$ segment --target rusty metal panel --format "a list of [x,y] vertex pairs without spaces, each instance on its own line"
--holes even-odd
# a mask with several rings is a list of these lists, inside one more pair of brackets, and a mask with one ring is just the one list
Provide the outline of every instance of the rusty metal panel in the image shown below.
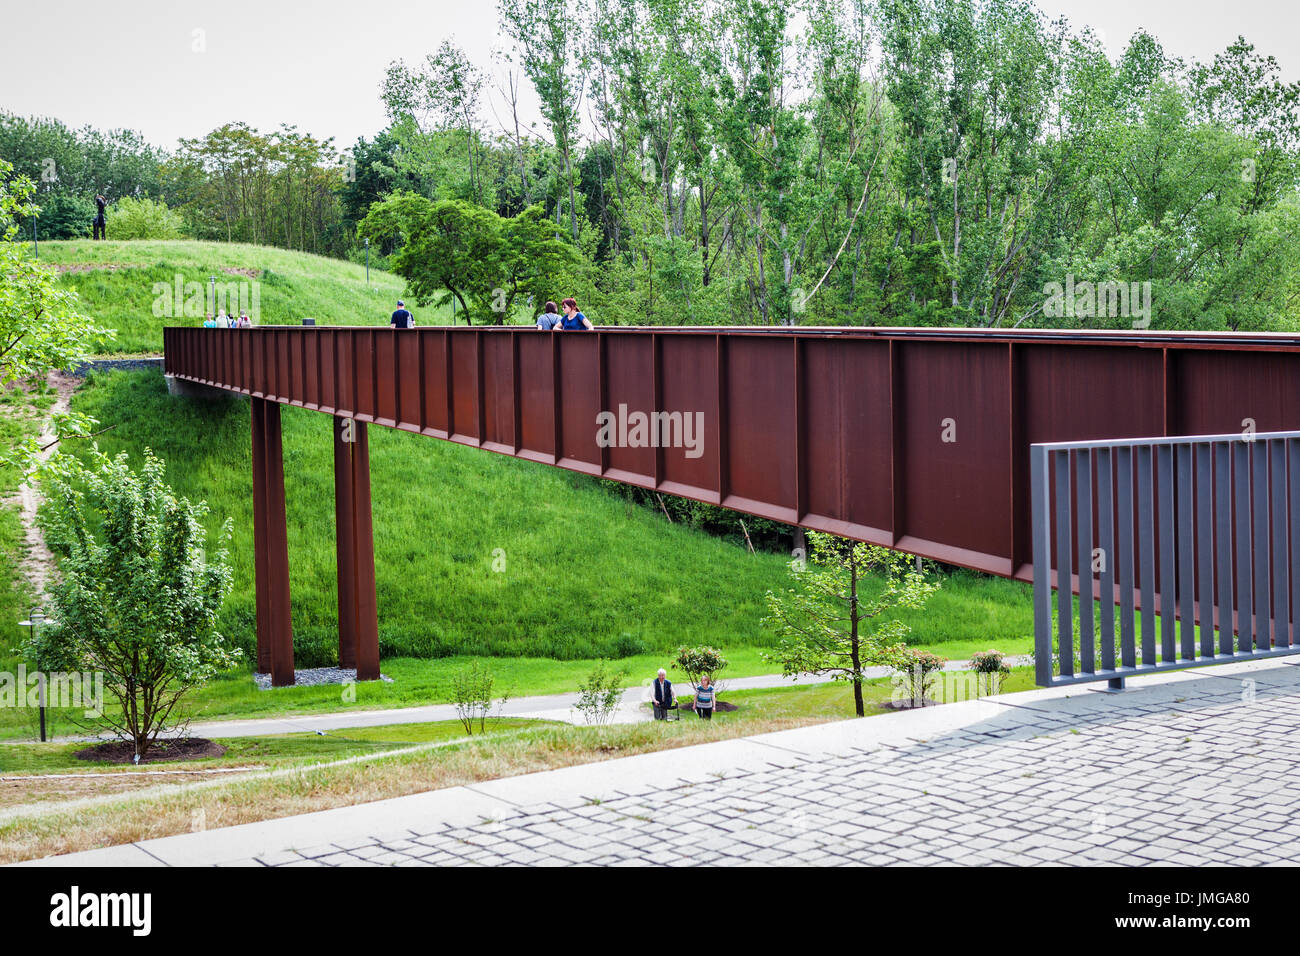
[[[653,342],[651,334],[635,333],[628,336],[606,336],[605,393],[603,411],[613,412],[617,419],[622,409],[624,421],[635,412],[646,417],[656,411],[653,381]],[[606,477],[645,487],[654,487],[656,451],[645,435],[638,436],[635,445],[628,440],[615,443],[606,449]]]
[[895,442],[895,455],[901,457],[901,527],[895,527],[895,544],[904,551],[923,550],[936,558],[1004,575],[1011,574],[1010,524],[1007,510],[1011,475],[1010,396],[1007,388],[1009,360],[1006,348],[994,344],[918,343],[895,344],[901,381],[895,398],[902,404],[902,430]]
[[336,407],[338,414],[353,418],[356,411],[355,360],[356,329],[341,329],[336,333],[335,346],[336,351],[335,372],[335,391]]
[[452,391],[451,426],[453,440],[469,444],[481,443],[479,394],[481,377],[480,356],[481,333],[467,330],[467,334],[452,334],[451,339]]
[[519,390],[520,437],[521,448],[518,454],[532,460],[554,463],[557,459],[556,438],[557,377],[554,361],[556,346],[555,333],[532,330],[518,333],[516,341],[518,353],[517,386]]
[[802,346],[801,430],[803,434],[804,464],[801,480],[804,488],[806,513],[803,521],[808,527],[884,545],[892,544],[892,503],[890,387],[889,343],[863,340],[834,341],[806,340]]
[[598,369],[599,339],[598,333],[555,333],[558,359],[558,399],[560,403],[560,466],[592,474],[599,474],[602,460],[601,451],[597,441],[597,415],[601,411]]
[[320,371],[320,354],[321,336],[319,331],[314,330],[304,336],[304,368],[305,376],[303,392],[304,406],[311,408],[320,408],[321,404]]
[[333,414],[337,407],[337,349],[336,338],[339,333],[329,329],[318,329],[316,333],[318,344],[319,361],[318,366],[320,379],[319,388],[319,406],[321,411]]
[[446,347],[448,334],[442,330],[416,330],[420,343],[424,391],[422,397],[422,428],[425,433],[444,438],[449,436],[448,397],[449,383],[448,379],[449,363]]
[[373,421],[376,415],[376,391],[374,331],[367,330],[351,330],[352,351],[354,418],[366,421]]
[[1189,349],[1170,351],[1170,404],[1172,411],[1172,434],[1188,435],[1241,433],[1246,426],[1245,419],[1253,420],[1255,432],[1283,430],[1296,427],[1297,411],[1300,407],[1300,353]]
[[491,330],[480,334],[483,408],[482,413],[484,447],[504,453],[513,453],[516,447],[515,434],[515,413],[516,391],[514,379],[514,341],[516,333],[506,330]]
[[397,344],[397,336],[405,334],[408,330],[380,329],[371,333],[375,351],[374,361],[376,400],[376,424],[395,426],[397,422],[398,406],[398,374],[396,354]]
[[725,373],[723,387],[726,415],[723,505],[789,523],[797,523],[796,454],[796,370],[794,338],[754,337],[724,338]]
[[421,339],[417,334],[413,333],[404,336],[397,341],[397,372],[398,386],[397,411],[398,427],[418,432],[422,427],[422,409],[421,394],[423,383],[420,358]]
[[719,452],[723,439],[719,432],[718,401],[719,394],[717,341],[711,333],[660,336],[660,412],[682,415],[702,413],[704,425],[702,453],[697,457],[687,457],[683,447],[660,447],[661,490],[717,504],[719,500]]

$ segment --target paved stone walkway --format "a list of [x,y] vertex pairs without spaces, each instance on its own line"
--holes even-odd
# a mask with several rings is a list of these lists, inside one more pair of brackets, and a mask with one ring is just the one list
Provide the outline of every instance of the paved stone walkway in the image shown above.
[[383,865],[522,864],[1014,864],[1123,865],[1295,864],[1300,852],[1300,667],[1276,661],[1150,676],[1120,695],[1087,688],[1043,690],[666,751],[251,825],[157,840],[50,860],[77,864]]

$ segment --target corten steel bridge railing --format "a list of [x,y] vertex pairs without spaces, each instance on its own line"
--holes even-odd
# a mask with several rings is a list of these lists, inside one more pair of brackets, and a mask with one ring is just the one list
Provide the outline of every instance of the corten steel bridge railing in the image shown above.
[[[1143,673],[1300,653],[1300,635],[1293,620],[1300,607],[1300,574],[1293,573],[1290,562],[1300,553],[1300,431],[1109,441],[1042,443],[1031,447],[1036,680],[1042,686],[1104,680],[1119,689],[1125,677]],[[1140,632],[1134,615],[1139,597]],[[1052,585],[1057,590],[1053,623]]]
[[[1019,580],[1032,580],[1029,450],[1032,442],[1231,432],[1249,417],[1262,430],[1300,427],[1300,338],[1282,335],[861,328],[602,328],[591,334],[545,333],[522,327],[433,327],[416,329],[262,326],[249,330],[167,328],[164,333],[166,374],[252,397],[259,660],[277,683],[293,681],[279,406],[296,405],[334,415],[340,599],[340,658],[359,661],[361,676],[378,673],[366,424],[380,424],[698,500]],[[632,411],[699,413],[704,441],[697,449],[598,442],[597,413]]]

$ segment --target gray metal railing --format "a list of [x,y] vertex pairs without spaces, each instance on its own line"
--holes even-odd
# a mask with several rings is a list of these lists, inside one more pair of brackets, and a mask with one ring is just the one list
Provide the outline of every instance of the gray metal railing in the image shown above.
[[[1300,432],[1263,433],[1035,444],[1031,446],[1031,501],[1033,538],[1036,682],[1042,686],[1103,680],[1122,688],[1124,676],[1300,652],[1300,638],[1293,621],[1300,608],[1300,574],[1291,573],[1292,557],[1300,557]],[[1056,589],[1055,623],[1052,602],[1053,585]]]

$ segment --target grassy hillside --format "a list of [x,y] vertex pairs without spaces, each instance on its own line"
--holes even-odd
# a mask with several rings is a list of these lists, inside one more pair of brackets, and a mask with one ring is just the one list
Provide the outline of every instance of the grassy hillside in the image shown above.
[[[40,260],[60,270],[60,283],[79,292],[84,309],[105,325],[118,330],[116,341],[96,343],[94,351],[133,354],[161,351],[163,326],[201,323],[178,310],[176,317],[154,316],[155,283],[173,285],[178,274],[184,283],[199,282],[206,292],[214,275],[218,284],[239,282],[257,283],[261,324],[300,324],[303,317],[313,317],[321,324],[347,325],[386,324],[398,298],[404,296],[404,279],[371,268],[368,287],[364,266],[325,257],[257,245],[188,241],[113,241],[70,240],[40,242]],[[448,323],[451,319],[450,309],[412,308],[422,324]],[[237,312],[238,302],[232,301],[228,307]]]
[[[457,653],[571,660],[669,650],[683,643],[710,642],[731,650],[770,643],[761,625],[766,589],[780,586],[788,573],[785,557],[747,551],[706,534],[665,522],[661,515],[616,497],[586,477],[396,430],[374,427],[371,455],[381,650],[384,656],[439,657]],[[157,372],[97,374],[76,395],[73,406],[114,427],[98,439],[105,451],[138,454],[147,446],[168,461],[168,480],[182,493],[209,501],[212,527],[231,516],[236,587],[224,612],[224,628],[246,648],[253,647],[254,619],[248,401],[205,402],[171,398]],[[293,619],[300,664],[333,662],[337,642],[331,435],[327,416],[287,406],[283,411]],[[914,640],[960,653],[995,646],[1017,651],[1027,648],[1031,610],[1025,585],[967,574],[946,577],[944,589],[914,621]],[[504,558],[504,571],[493,571],[494,557]]]

